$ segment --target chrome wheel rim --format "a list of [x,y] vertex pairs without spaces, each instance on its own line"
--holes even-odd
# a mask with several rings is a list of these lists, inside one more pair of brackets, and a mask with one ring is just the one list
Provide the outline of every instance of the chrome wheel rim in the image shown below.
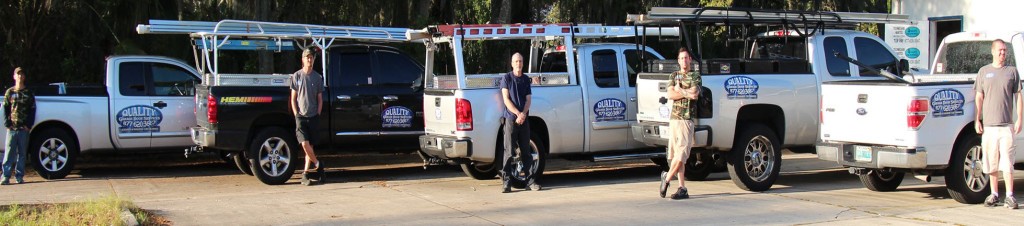
[[963,178],[967,188],[973,192],[982,192],[989,183],[989,177],[982,169],[982,157],[980,145],[975,145],[968,150],[964,161],[963,174]]
[[39,149],[38,155],[39,163],[46,171],[55,172],[62,170],[66,165],[68,161],[68,154],[67,145],[62,140],[55,138],[49,138],[42,143]]
[[774,148],[770,141],[766,136],[758,135],[749,141],[744,152],[744,168],[749,178],[757,182],[761,182],[767,179],[770,175],[770,171],[774,166],[775,153],[773,152]]
[[[512,175],[517,179],[523,181],[528,180],[527,175],[534,175],[538,169],[540,161],[540,157],[537,151],[536,145],[532,142],[530,142],[531,148],[532,149],[531,154],[533,160],[531,169],[523,169],[525,167],[521,158],[517,156],[514,158],[514,162],[515,166],[512,170]],[[521,154],[521,149],[517,149],[516,152]],[[528,170],[529,174],[524,173]]]
[[290,163],[291,156],[290,148],[287,144],[286,141],[278,137],[272,137],[265,140],[260,147],[259,156],[260,157],[259,164],[260,168],[264,174],[274,177],[280,176],[284,174]]

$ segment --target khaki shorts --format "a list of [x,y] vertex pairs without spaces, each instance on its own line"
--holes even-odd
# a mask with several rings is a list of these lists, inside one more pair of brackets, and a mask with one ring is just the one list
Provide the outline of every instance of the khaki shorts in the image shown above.
[[987,174],[999,171],[1008,172],[1013,170],[1013,163],[1015,160],[1015,154],[1013,142],[1013,133],[1010,126],[984,126],[983,131],[982,140],[981,144],[983,157],[983,172]]
[[678,159],[683,162],[687,160],[690,154],[690,150],[694,143],[694,123],[690,120],[670,120],[669,131],[670,129],[670,137],[667,149],[667,158],[670,163],[674,159]]

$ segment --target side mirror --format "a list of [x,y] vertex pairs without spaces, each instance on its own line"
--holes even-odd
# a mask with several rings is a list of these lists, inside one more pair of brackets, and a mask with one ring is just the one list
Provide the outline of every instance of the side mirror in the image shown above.
[[900,59],[899,62],[899,69],[901,73],[902,74],[906,74],[910,72],[910,70],[909,61],[906,59]]

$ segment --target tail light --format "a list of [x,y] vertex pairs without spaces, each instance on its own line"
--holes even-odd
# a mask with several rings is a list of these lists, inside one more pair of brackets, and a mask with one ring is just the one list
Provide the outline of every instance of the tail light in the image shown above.
[[473,131],[473,121],[472,110],[471,106],[470,101],[460,98],[456,98],[456,131]]
[[907,110],[907,125],[908,129],[916,131],[920,126],[927,115],[929,108],[928,99],[924,98],[915,98],[909,103]]
[[209,123],[214,124],[218,122],[217,117],[217,102],[215,97],[211,94],[212,95],[208,95],[207,102],[207,119]]

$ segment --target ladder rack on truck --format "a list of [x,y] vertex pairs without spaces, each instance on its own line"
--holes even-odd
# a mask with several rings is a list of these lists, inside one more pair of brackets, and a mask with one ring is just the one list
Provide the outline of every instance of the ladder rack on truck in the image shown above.
[[[437,25],[408,33],[414,37],[428,36],[432,38],[425,40],[427,51],[426,73],[429,77],[434,74],[434,68],[433,61],[437,43],[448,43],[452,48],[456,62],[455,67],[456,75],[443,80],[452,83],[457,83],[457,88],[463,89],[468,87],[464,62],[463,45],[463,40],[531,40],[531,46],[529,59],[534,59],[542,53],[537,51],[542,41],[562,41],[566,52],[566,66],[571,74],[575,74],[576,55],[572,54],[574,44],[573,40],[577,38],[620,38],[635,37],[643,35],[658,36],[679,36],[679,28],[639,28],[635,26],[606,26],[598,24],[585,24],[577,25],[565,23],[557,24],[511,24]],[[559,75],[554,75],[567,84],[573,84],[577,83],[575,76]],[[528,73],[535,67],[530,65]],[[438,80],[433,83],[438,84]]]
[[[781,10],[717,7],[690,8],[678,7],[652,7],[648,14],[628,14],[625,22],[640,27],[672,27],[679,28],[683,34],[686,46],[690,47],[690,37],[686,27],[693,26],[693,32],[700,32],[703,25],[731,27],[735,25],[741,27],[739,35],[743,37],[749,37],[751,27],[759,27],[778,26],[781,30],[794,32],[801,37],[806,37],[816,32],[822,32],[826,29],[852,29],[861,23],[905,24],[910,23],[909,16],[898,14],[815,11]],[[697,39],[697,54],[693,56],[698,60],[702,58],[701,40]],[[733,34],[733,29],[728,29],[729,36]]]
[[[218,58],[220,50],[245,50],[249,51],[264,50],[280,51],[289,50],[297,50],[295,40],[311,41],[310,45],[298,46],[298,48],[316,47],[323,56],[336,39],[369,42],[414,42],[424,37],[410,36],[411,29],[403,28],[366,27],[354,26],[336,26],[240,20],[223,20],[218,22],[194,21],[150,20],[150,24],[139,24],[135,30],[140,34],[188,34],[193,40],[195,62],[198,71],[212,77],[203,78],[204,83],[215,85],[284,85],[283,80],[288,75],[260,75],[222,74],[219,70]],[[327,71],[326,57],[320,57],[322,73]]]

